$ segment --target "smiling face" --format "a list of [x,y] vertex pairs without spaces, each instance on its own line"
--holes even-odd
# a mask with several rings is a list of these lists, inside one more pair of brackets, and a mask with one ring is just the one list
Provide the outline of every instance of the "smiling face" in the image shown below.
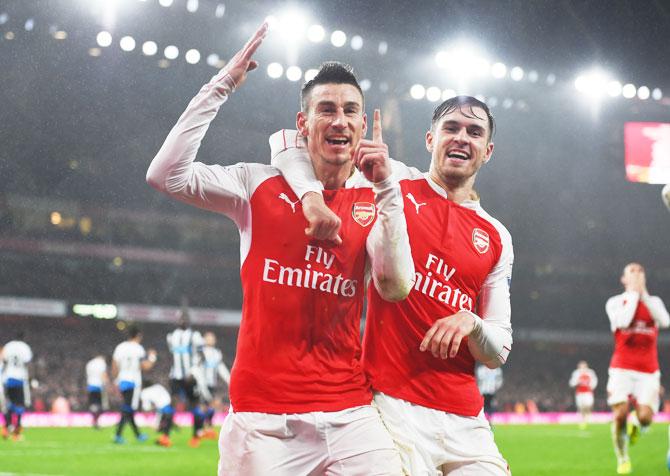
[[307,140],[307,146],[311,159],[321,164],[327,164],[333,166],[341,166],[352,163],[353,152],[366,131],[367,125],[367,119],[363,109],[363,98],[357,88],[349,84],[341,84],[330,83],[315,85],[310,93],[307,110],[299,112],[297,118],[297,126],[299,131]]
[[486,112],[482,108],[463,105],[444,115],[438,120],[426,134],[426,146],[432,157],[431,166],[431,175],[444,183],[464,183],[471,179],[474,183],[474,177],[483,164],[489,160],[493,151],[493,143],[489,141],[491,132]]

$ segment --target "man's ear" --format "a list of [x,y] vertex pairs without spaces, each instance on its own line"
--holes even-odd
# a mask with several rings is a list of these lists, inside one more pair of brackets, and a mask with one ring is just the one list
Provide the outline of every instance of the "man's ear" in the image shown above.
[[494,149],[494,145],[492,142],[487,145],[487,147],[486,154],[484,160],[484,162],[485,164],[489,162],[492,157],[492,153]]
[[432,154],[433,150],[433,142],[434,138],[432,133],[431,130],[430,130],[426,132],[425,140],[426,150]]
[[298,111],[296,118],[296,127],[300,134],[304,137],[308,137],[308,133],[309,129],[307,125],[307,114],[302,111]]

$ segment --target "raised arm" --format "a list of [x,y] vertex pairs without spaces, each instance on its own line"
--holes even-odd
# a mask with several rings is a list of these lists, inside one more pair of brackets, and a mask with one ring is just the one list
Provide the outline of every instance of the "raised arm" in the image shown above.
[[626,291],[623,294],[611,297],[606,304],[606,312],[610,321],[610,325],[613,332],[617,329],[624,329],[629,327],[634,317],[635,313],[640,297],[640,293],[636,291]]
[[156,189],[189,204],[228,215],[236,221],[243,215],[247,197],[245,182],[245,169],[239,166],[233,167],[210,166],[194,161],[201,143],[210,124],[229,95],[244,83],[248,72],[256,68],[258,64],[251,58],[267,33],[267,25],[263,24],[222,70],[207,83],[191,101],[169,134],[160,150],[153,160],[147,172],[147,182]]
[[670,316],[662,300],[656,296],[651,296],[646,293],[642,293],[641,299],[648,309],[654,321],[659,328],[666,328],[670,326]]

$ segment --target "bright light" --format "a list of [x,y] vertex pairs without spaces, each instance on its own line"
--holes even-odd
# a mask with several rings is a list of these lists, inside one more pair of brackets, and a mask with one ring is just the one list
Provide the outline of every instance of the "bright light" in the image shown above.
[[331,42],[333,46],[337,47],[341,47],[346,43],[346,39],[347,39],[346,35],[343,31],[339,30],[335,30],[331,35]]
[[363,44],[363,40],[361,36],[357,35],[356,35],[352,37],[350,44],[352,49],[355,50],[359,50],[362,48]]
[[655,88],[652,92],[651,94],[653,99],[659,101],[657,100],[661,100],[663,97],[662,90],[659,88]]
[[550,73],[546,78],[546,84],[549,86],[551,86],[555,84],[556,80],[556,76],[552,73]]
[[89,55],[93,57],[98,57],[101,55],[101,51],[100,48],[94,47],[89,49]]
[[519,81],[523,79],[524,75],[524,70],[520,67],[516,66],[512,68],[510,72],[510,76],[513,81]]
[[59,225],[62,221],[62,216],[59,212],[55,211],[53,212],[52,212],[50,216],[50,220],[53,225]]
[[289,42],[294,43],[302,39],[306,32],[307,28],[307,20],[305,14],[298,10],[288,10],[280,15],[275,22],[269,22],[269,27],[278,31],[284,40]]
[[371,86],[371,81],[368,79],[364,79],[360,82],[360,86],[361,88],[364,92],[369,90]]
[[173,0],[159,0],[159,4],[164,7],[169,7],[173,4]]
[[312,42],[317,43],[322,42],[325,37],[325,29],[320,25],[316,24],[310,26],[307,31],[307,36],[308,40]]
[[574,84],[576,89],[580,92],[589,96],[594,99],[602,96],[607,90],[608,84],[609,82],[607,77],[603,72],[596,70],[578,76],[575,80]]
[[168,68],[170,65],[170,61],[166,59],[162,58],[158,60],[158,64],[159,68],[164,69]]
[[281,64],[274,62],[275,63],[270,63],[267,68],[267,73],[270,78],[276,79],[281,77],[283,73],[283,68]]
[[624,98],[630,99],[636,96],[637,90],[634,84],[628,83],[623,86],[622,90],[622,94]]
[[26,31],[32,31],[34,28],[34,19],[32,18],[30,18],[25,22],[24,27]]
[[650,91],[648,87],[646,86],[641,86],[637,91],[637,95],[639,99],[644,100],[648,99],[650,96]]
[[528,74],[528,80],[532,83],[538,82],[537,81],[539,77],[538,72],[534,70],[531,70]]
[[410,96],[414,99],[418,100],[422,99],[425,95],[426,91],[423,85],[419,84],[416,84],[411,87],[410,92]]
[[11,31],[7,31],[4,36],[5,39],[9,40],[13,40],[15,37],[14,33]]
[[128,52],[132,51],[135,49],[136,43],[133,37],[129,36],[124,36],[120,41],[119,43],[122,50]]
[[507,72],[507,68],[505,64],[498,62],[494,64],[493,64],[491,68],[491,73],[494,78],[499,79],[503,78],[505,77]]
[[[309,69],[305,72],[304,77],[304,78],[306,82],[310,81],[318,74],[318,70],[316,69]],[[362,87],[362,82],[361,84],[361,89]]]
[[111,45],[112,41],[112,36],[109,32],[105,31],[100,31],[102,32],[99,32],[96,38],[97,42],[100,47],[107,47]]
[[488,73],[490,68],[490,64],[476,48],[476,47],[469,43],[462,42],[453,46],[446,50],[440,51],[435,55],[435,61],[438,67],[449,70],[450,73],[463,77],[466,76],[482,76]]
[[300,80],[302,77],[302,70],[297,66],[291,66],[286,69],[286,73],[287,79],[294,82]]
[[201,56],[200,52],[196,49],[189,49],[185,54],[185,60],[190,64],[196,64],[200,61],[201,57]]
[[206,60],[208,65],[216,68],[220,60],[219,56],[216,54],[209,54]]
[[620,82],[618,81],[611,81],[607,84],[606,88],[607,94],[611,97],[616,97],[622,94],[622,86]]
[[57,30],[59,31],[54,32],[53,37],[54,35],[54,39],[61,40],[65,40],[68,36],[67,32],[62,30]]
[[142,51],[144,55],[148,56],[152,56],[156,54],[158,50],[157,44],[153,41],[146,41],[142,46]]
[[436,102],[440,100],[442,93],[442,92],[439,87],[431,86],[433,87],[429,87],[426,91],[426,97],[429,101],[434,102]]
[[383,41],[379,43],[378,48],[378,54],[381,55],[385,55],[388,51],[388,46],[387,42]]
[[179,55],[179,50],[176,46],[172,45],[168,45],[164,50],[164,55],[168,60],[172,60],[176,59]]
[[445,101],[456,96],[457,94],[455,90],[451,89],[444,89],[446,90],[442,91],[442,95],[441,97],[443,101]]
[[0,14],[0,25],[1,25],[5,24],[8,20],[8,15],[7,13],[4,13]]
[[186,6],[188,12],[193,13],[197,11],[199,6],[199,4],[198,0],[188,0]]
[[225,12],[225,5],[221,3],[219,4],[218,4],[215,10],[215,17],[217,18],[221,18],[224,16]]

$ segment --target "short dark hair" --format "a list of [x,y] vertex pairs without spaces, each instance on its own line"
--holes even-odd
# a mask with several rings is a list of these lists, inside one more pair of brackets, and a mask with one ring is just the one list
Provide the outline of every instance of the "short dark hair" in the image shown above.
[[490,142],[494,134],[495,128],[495,122],[488,106],[482,101],[474,97],[462,95],[450,98],[441,103],[434,111],[431,123],[431,129],[434,129],[435,125],[439,122],[442,117],[458,109],[465,116],[470,118],[485,119],[480,117],[474,112],[474,108],[480,108],[484,110],[486,114],[489,127],[488,141]]
[[322,63],[316,76],[302,86],[301,93],[301,110],[304,112],[308,111],[310,94],[312,90],[316,85],[325,84],[349,84],[355,87],[361,95],[361,98],[364,99],[363,92],[354,74],[353,69],[350,65],[334,61]]
[[132,339],[136,337],[141,334],[141,330],[139,326],[135,324],[129,324],[127,328],[127,333],[129,338]]

